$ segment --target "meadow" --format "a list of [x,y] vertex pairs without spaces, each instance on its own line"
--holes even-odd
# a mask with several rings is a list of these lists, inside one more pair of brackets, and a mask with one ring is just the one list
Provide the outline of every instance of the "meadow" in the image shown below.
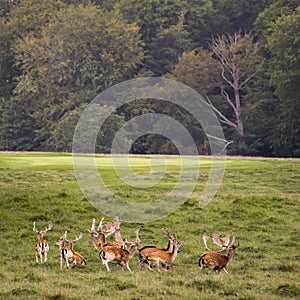
[[[89,242],[88,232],[93,218],[100,220],[103,215],[88,201],[79,188],[74,173],[71,155],[58,153],[0,153],[0,246],[0,278],[1,282],[0,299],[185,299],[300,299],[300,208],[300,160],[255,158],[227,157],[226,168],[222,183],[213,200],[205,207],[199,207],[199,200],[210,171],[209,158],[199,158],[203,164],[195,190],[179,209],[159,220],[143,223],[121,222],[122,236],[134,241],[136,228],[140,230],[140,248],[147,245],[167,246],[167,240],[160,232],[161,227],[168,228],[174,232],[183,245],[176,259],[172,270],[159,272],[139,269],[136,254],[130,262],[131,273],[114,264],[109,273],[101,263],[96,250]],[[163,180],[158,183],[156,188],[144,189],[133,188],[118,179],[107,156],[97,156],[97,165],[105,174],[106,182],[114,192],[129,201],[148,201],[169,191],[181,170],[176,157],[165,157],[167,169]],[[205,251],[202,239],[203,233],[211,234],[217,230],[224,236],[234,231],[236,240],[240,245],[237,251],[238,255],[228,266],[229,275],[201,272],[198,266],[199,255]],[[75,238],[82,230],[84,237],[76,244],[75,249],[87,259],[86,267],[59,270],[59,249],[53,243],[67,230],[69,239]],[[32,229],[34,221],[39,229],[45,228],[49,219],[53,222],[53,229],[44,237],[51,243],[47,262],[43,264],[35,264],[35,234]],[[149,170],[149,157],[131,157],[134,172],[148,174]],[[112,217],[104,215],[106,222],[111,221]]]

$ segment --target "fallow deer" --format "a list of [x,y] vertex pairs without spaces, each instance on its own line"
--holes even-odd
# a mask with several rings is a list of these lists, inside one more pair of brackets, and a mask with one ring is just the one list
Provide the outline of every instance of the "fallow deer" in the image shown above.
[[139,268],[141,271],[142,267],[143,269],[144,263],[148,263],[147,258],[148,255],[152,252],[154,252],[158,250],[164,251],[170,253],[172,253],[174,242],[173,244],[174,238],[174,236],[170,234],[168,230],[163,228],[161,229],[161,233],[167,237],[168,237],[168,246],[165,248],[160,248],[153,246],[145,246],[137,251],[139,251],[138,257],[139,259]]
[[[173,264],[176,257],[177,257],[178,251],[178,250],[182,245],[180,241],[174,238],[173,243],[173,248],[171,253],[168,252],[164,250],[159,250],[149,253],[146,258],[147,262],[147,266],[149,270],[153,270],[152,266],[151,268],[151,263],[154,263],[156,266],[156,270],[160,271],[159,265],[162,264],[169,267]],[[164,267],[164,270],[168,270],[168,268]]]
[[48,243],[43,237],[48,231],[52,229],[53,225],[51,221],[48,221],[48,226],[44,231],[40,231],[36,228],[35,221],[33,224],[33,231],[37,234],[36,236],[37,240],[36,247],[36,262],[37,264],[40,257],[41,264],[43,261],[43,256],[44,258],[44,262],[48,261],[47,260],[47,255],[49,251],[49,245]]
[[109,271],[110,271],[108,264],[108,263],[113,262],[115,262],[124,266],[128,269],[127,270],[131,272],[131,270],[129,266],[129,262],[137,250],[138,249],[138,245],[140,241],[138,235],[139,235],[139,231],[138,230],[135,232],[136,236],[135,242],[131,243],[130,244],[130,248],[127,250],[120,247],[110,246],[105,246],[101,249],[99,253],[99,257],[105,266],[108,272]]
[[91,238],[90,243],[94,245],[97,250],[97,251],[101,251],[101,249],[105,246],[111,246],[123,248],[125,247],[125,243],[123,241],[121,242],[115,241],[117,242],[111,241],[107,241],[106,238],[115,232],[116,228],[112,223],[107,223],[106,226],[106,230],[103,229],[103,224],[104,218],[102,218],[96,231],[96,221],[94,218],[92,222],[91,230],[87,230],[90,234]]
[[[60,269],[62,270],[63,261],[65,261],[68,269],[71,265],[72,268],[77,265],[86,265],[86,261],[83,256],[73,250],[74,245],[78,240],[82,238],[82,232],[79,237],[80,238],[74,239],[76,240],[69,241],[66,239],[67,233],[66,231],[63,236],[58,240],[55,243],[55,245],[59,246],[60,254]],[[65,246],[64,244],[66,241],[69,245],[70,246]]]
[[[232,233],[232,241],[229,247],[230,239],[231,238],[227,237],[223,238],[224,243],[221,243],[219,238],[220,234],[217,232],[215,232],[212,237],[213,242],[221,248],[221,250],[217,251],[210,250],[207,245],[207,241],[209,238],[205,233],[203,236],[203,240],[207,251],[200,256],[199,261],[199,265],[202,269],[206,268],[211,271],[214,271],[218,273],[222,270],[229,276],[228,270],[227,272],[226,267],[233,257],[237,256],[236,249],[240,244],[235,245],[234,233]],[[221,252],[225,249],[227,249],[227,254],[222,254]]]

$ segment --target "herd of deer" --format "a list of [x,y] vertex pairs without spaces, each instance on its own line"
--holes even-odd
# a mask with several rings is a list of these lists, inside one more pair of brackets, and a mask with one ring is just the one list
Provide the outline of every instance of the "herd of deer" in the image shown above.
[[[146,246],[140,249],[138,247],[140,242],[138,229],[135,233],[136,237],[133,243],[122,239],[119,219],[115,218],[114,223],[104,224],[104,218],[102,218],[97,228],[95,218],[92,222],[91,230],[88,230],[90,237],[89,243],[94,245],[99,255],[100,259],[108,271],[110,271],[108,263],[117,263],[124,267],[131,272],[129,262],[136,252],[138,252],[139,268],[141,271],[145,265],[151,271],[155,269],[160,272],[160,266],[166,271],[171,268],[177,255],[179,249],[182,245],[178,239],[166,229],[161,229],[161,233],[168,238],[168,246],[165,248],[160,248],[153,246]],[[239,244],[235,245],[235,240],[233,232],[231,242],[229,236],[222,238],[223,244],[220,240],[220,232],[215,232],[212,236],[212,242],[222,248],[218,251],[213,251],[208,248],[207,243],[210,237],[205,234],[203,236],[203,241],[207,252],[203,253],[199,258],[199,265],[202,269],[206,268],[210,271],[214,271],[218,273],[222,270],[228,274],[226,267],[232,258],[237,255],[236,250]],[[84,236],[81,231],[79,237],[71,241],[67,240],[67,231],[54,244],[59,246],[60,256],[60,269],[63,269],[63,262],[66,262],[67,268],[72,267],[86,265],[86,261],[83,256],[74,250],[74,244]],[[49,249],[49,243],[42,237],[54,226],[50,220],[48,226],[45,230],[39,231],[34,224],[33,231],[37,233],[36,254],[36,261],[46,262]],[[115,233],[115,241],[108,241],[106,238]],[[225,250],[227,250],[226,254],[221,253]]]

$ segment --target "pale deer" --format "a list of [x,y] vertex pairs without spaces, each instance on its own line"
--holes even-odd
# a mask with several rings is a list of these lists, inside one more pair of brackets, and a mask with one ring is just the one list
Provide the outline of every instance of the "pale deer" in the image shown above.
[[[199,261],[199,265],[202,269],[206,268],[210,271],[214,271],[218,273],[222,270],[229,276],[228,270],[227,272],[226,267],[233,257],[237,256],[236,249],[240,244],[235,245],[234,233],[232,233],[232,240],[229,246],[230,238],[228,237],[223,238],[224,243],[221,243],[219,238],[220,234],[217,232],[215,232],[212,237],[213,242],[221,248],[221,250],[217,251],[210,250],[207,245],[207,241],[209,238],[205,233],[203,236],[203,240],[207,251],[200,256]],[[227,254],[222,254],[221,252],[225,249],[227,249]]]
[[43,261],[43,256],[44,258],[44,262],[48,261],[47,260],[47,255],[49,251],[49,245],[48,243],[43,237],[48,231],[52,229],[53,225],[51,221],[48,221],[48,226],[44,231],[40,231],[36,228],[35,221],[33,224],[33,231],[37,234],[36,237],[37,241],[36,246],[36,262],[37,264],[40,257],[41,264]]
[[110,271],[108,264],[112,262],[114,262],[126,267],[128,271],[132,272],[129,266],[129,262],[137,250],[138,249],[138,245],[140,241],[138,236],[139,232],[138,230],[134,233],[136,233],[136,237],[135,242],[131,243],[130,244],[130,248],[127,250],[120,247],[110,246],[107,245],[103,247],[102,248],[99,253],[99,257],[105,266],[108,272],[109,271]]
[[138,250],[139,266],[140,270],[143,268],[144,264],[144,263],[148,263],[147,258],[148,255],[152,252],[154,252],[158,250],[165,251],[169,253],[172,253],[174,242],[173,244],[174,238],[174,236],[170,234],[168,230],[163,228],[161,229],[161,233],[167,237],[168,237],[168,244],[166,248],[160,248],[153,246],[145,246],[142,248]]
[[[63,261],[65,261],[68,269],[71,265],[72,268],[76,266],[82,265],[86,265],[86,261],[83,256],[73,250],[74,245],[78,240],[82,238],[82,234],[80,234],[79,238],[75,239],[76,240],[69,241],[66,239],[67,233],[66,231],[63,236],[58,240],[55,243],[55,245],[59,246],[60,254],[60,269],[62,270]],[[70,246],[65,246],[64,244],[66,241],[69,245]]]
[[164,250],[157,250],[148,254],[146,258],[147,262],[147,266],[149,270],[153,270],[152,266],[151,268],[151,263],[153,263],[156,267],[157,271],[161,271],[159,267],[160,263],[166,266],[162,269],[166,270],[173,265],[174,261],[177,256],[178,252],[178,250],[182,245],[180,241],[176,239],[173,239],[173,248],[171,253],[168,252]]

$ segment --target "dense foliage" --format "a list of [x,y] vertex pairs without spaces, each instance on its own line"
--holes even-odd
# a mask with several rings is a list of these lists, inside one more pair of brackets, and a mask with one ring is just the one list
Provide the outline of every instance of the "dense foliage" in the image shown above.
[[[115,84],[132,78],[150,76],[163,76],[183,82],[204,96],[217,114],[223,127],[228,146],[227,151],[231,154],[300,157],[300,105],[299,98],[300,64],[299,29],[300,9],[298,1],[267,0],[258,1],[218,0],[189,1],[185,0],[127,0],[101,1],[83,0],[79,1],[53,0],[48,1],[28,0],[1,0],[0,8],[0,150],[61,151],[71,151],[73,133],[78,120],[86,105],[99,93]],[[128,119],[146,112],[175,113],[182,124],[191,132],[200,137],[196,142],[200,153],[209,153],[207,141],[199,124],[178,108],[165,108],[162,101],[135,101],[132,105],[122,107],[109,118],[99,134],[96,150],[100,152],[109,152],[114,134]],[[157,135],[149,134],[138,139],[130,149],[135,153],[178,153],[172,141]]]

